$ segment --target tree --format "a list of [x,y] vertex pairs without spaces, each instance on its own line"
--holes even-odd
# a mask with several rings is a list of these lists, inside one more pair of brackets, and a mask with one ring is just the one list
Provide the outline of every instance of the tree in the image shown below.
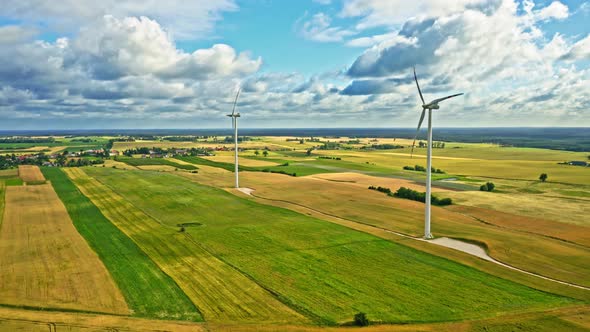
[[354,315],[354,325],[359,326],[367,326],[369,325],[369,321],[365,313],[361,312],[360,312]]
[[542,173],[539,178],[542,182],[545,182],[547,180],[548,176],[546,173]]
[[313,150],[312,148],[311,148],[307,150],[306,153],[307,156],[310,156]]
[[255,150],[254,154],[257,156],[259,156],[260,152],[257,150]]
[[265,150],[263,152],[264,157],[267,157],[268,156],[268,152],[269,151]]
[[490,192],[494,190],[495,186],[492,182],[488,182],[485,184],[480,186],[480,191],[488,191]]

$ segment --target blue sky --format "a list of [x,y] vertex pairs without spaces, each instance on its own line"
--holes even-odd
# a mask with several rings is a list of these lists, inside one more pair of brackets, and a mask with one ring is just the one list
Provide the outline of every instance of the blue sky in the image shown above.
[[451,2],[440,0],[312,0],[290,1],[174,0],[166,2],[65,0],[57,3],[46,0],[6,0],[0,11],[0,92],[0,129],[135,128],[206,128],[227,126],[225,115],[239,86],[243,91],[238,105],[244,127],[414,127],[418,119],[419,103],[410,72],[415,64],[427,100],[455,92],[465,92],[465,96],[448,102],[434,117],[438,125],[450,127],[495,126],[588,126],[590,99],[590,2],[569,0],[458,0]]

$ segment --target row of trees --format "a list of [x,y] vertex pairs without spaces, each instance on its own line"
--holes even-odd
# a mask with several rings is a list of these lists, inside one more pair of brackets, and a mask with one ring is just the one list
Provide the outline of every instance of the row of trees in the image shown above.
[[[418,165],[414,165],[416,166],[404,166],[403,169],[406,170],[415,171],[426,172],[426,168],[422,166]],[[437,169],[433,167],[431,169],[431,173],[446,174],[445,172],[440,169]]]
[[34,144],[41,143],[54,143],[55,139],[52,137],[39,138],[31,137],[9,137],[7,138],[0,138],[0,143],[30,143]]
[[382,150],[397,149],[401,149],[405,147],[401,145],[391,144],[373,144],[369,146],[364,146],[360,148],[363,149],[373,149]]
[[[390,188],[383,187],[379,186],[377,187],[373,186],[369,186],[368,189],[378,191],[386,194],[393,197],[408,199],[425,203],[426,199],[426,192],[420,192],[404,187],[400,187],[396,192],[392,192]],[[451,205],[452,203],[452,198],[446,198],[440,199],[432,194],[431,197],[431,203],[438,206]]]

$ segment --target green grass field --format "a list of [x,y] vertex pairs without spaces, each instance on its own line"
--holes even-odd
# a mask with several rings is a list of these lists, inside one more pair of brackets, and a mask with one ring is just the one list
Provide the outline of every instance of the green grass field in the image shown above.
[[[332,323],[349,321],[357,311],[367,312],[374,320],[394,323],[440,321],[482,317],[499,313],[570,304],[573,300],[544,293],[479,271],[457,263],[363,233],[283,209],[260,204],[240,198],[221,190],[189,182],[182,178],[169,174],[143,171],[121,171],[99,168],[85,169],[91,175],[147,214],[169,226],[181,223],[199,222],[203,226],[187,228],[187,232],[208,251],[249,276],[274,293],[284,302],[324,321]],[[138,186],[144,188],[140,191],[135,190]]]
[[164,158],[141,158],[121,157],[117,157],[116,160],[127,164],[133,166],[141,166],[162,165],[171,166],[179,169],[190,170],[194,170],[199,169],[195,166],[177,163]]
[[[209,253],[204,247],[185,232],[179,232],[180,227],[175,224],[195,222],[183,220],[173,224],[166,225],[153,218],[150,212],[130,202],[108,187],[96,180],[87,176],[81,169],[68,169],[67,173],[86,196],[90,198],[110,220],[128,236],[167,274],[172,277],[175,281],[201,312],[205,320],[219,322],[299,323],[308,322],[305,318],[279,301],[275,296],[241,273]],[[129,172],[105,168],[86,168],[85,171],[91,174],[106,174],[123,175]],[[138,171],[132,174],[152,174],[147,171]],[[182,203],[176,208],[183,209]],[[142,188],[141,192],[148,192]]]
[[85,197],[59,168],[42,168],[43,175],[49,180],[64,204],[77,230],[86,240],[104,263],[123,294],[128,304],[133,311],[135,316],[166,319],[199,321],[203,319],[194,305],[170,277],[163,273],[153,261],[130,239],[111,223],[91,201]]

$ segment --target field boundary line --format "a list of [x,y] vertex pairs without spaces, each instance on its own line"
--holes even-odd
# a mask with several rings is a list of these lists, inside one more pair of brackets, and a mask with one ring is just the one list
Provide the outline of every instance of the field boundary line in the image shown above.
[[352,220],[334,215],[297,203],[284,200],[268,198],[252,193],[249,195],[251,196],[265,200],[281,202],[294,205],[334,218],[350,222],[361,224],[406,238],[442,246],[459,251],[463,252],[467,254],[490,262],[504,267],[509,269],[542,279],[585,290],[590,291],[590,287],[580,285],[548,277],[528,271],[512,266],[496,259],[488,255],[489,259],[485,259],[481,257],[459,249],[446,246],[441,244],[405,234],[369,224]]

